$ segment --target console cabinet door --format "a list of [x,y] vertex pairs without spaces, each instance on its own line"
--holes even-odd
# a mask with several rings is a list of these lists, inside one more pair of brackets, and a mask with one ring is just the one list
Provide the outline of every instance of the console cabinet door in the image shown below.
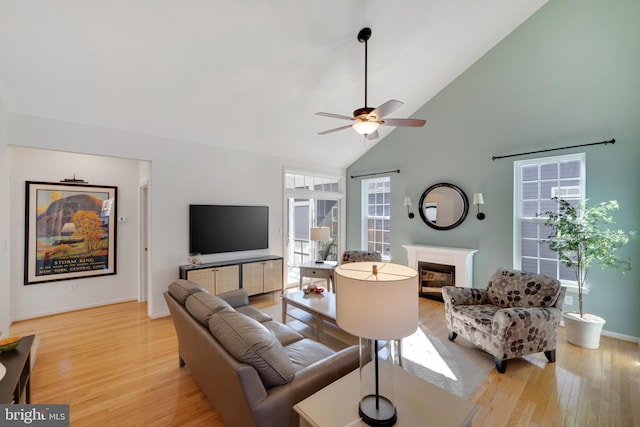
[[209,291],[210,293],[215,294],[215,283],[216,277],[215,272],[215,268],[206,268],[204,269],[192,270],[187,272],[187,280],[194,282],[198,284]]
[[242,264],[242,286],[246,291],[249,296],[258,294],[263,293],[263,262],[255,262],[253,263],[248,263]]
[[264,283],[263,292],[270,292],[277,291],[282,289],[283,271],[283,263],[282,259],[267,261],[264,264]]
[[235,290],[240,288],[239,279],[239,265],[230,265],[232,266],[218,267],[216,273],[215,294],[219,294],[230,291]]
[[239,265],[233,265],[229,266],[210,268],[188,271],[186,279],[197,283],[206,289],[212,294],[218,294],[240,288],[239,287]]

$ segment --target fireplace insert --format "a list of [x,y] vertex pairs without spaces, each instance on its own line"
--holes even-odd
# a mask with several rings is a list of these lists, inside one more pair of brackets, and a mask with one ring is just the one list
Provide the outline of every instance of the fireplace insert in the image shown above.
[[418,264],[419,278],[419,296],[440,301],[443,302],[442,293],[442,286],[455,286],[455,266],[420,261]]

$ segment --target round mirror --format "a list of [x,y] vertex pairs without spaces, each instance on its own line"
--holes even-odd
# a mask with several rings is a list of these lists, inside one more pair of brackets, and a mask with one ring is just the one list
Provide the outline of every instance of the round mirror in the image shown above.
[[422,219],[429,227],[440,230],[448,230],[456,227],[464,221],[468,213],[469,208],[469,204],[467,196],[458,186],[447,183],[439,183],[433,185],[426,190],[422,195],[419,202],[419,212]]

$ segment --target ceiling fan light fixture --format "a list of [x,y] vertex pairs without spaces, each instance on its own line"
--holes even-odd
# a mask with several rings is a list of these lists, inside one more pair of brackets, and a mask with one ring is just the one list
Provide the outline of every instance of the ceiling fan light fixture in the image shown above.
[[359,121],[354,123],[352,127],[353,127],[355,131],[364,136],[371,134],[377,130],[380,125],[378,122],[372,121]]

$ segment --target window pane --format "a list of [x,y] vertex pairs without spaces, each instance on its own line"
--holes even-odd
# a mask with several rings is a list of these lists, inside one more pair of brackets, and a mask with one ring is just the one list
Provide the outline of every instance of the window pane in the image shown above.
[[557,278],[557,272],[558,262],[556,261],[545,260],[541,259],[539,262],[540,269],[539,273],[548,276],[555,278]]
[[538,165],[532,165],[530,166],[523,166],[522,169],[522,180],[523,182],[530,181],[537,181],[538,179]]
[[525,200],[536,200],[539,198],[538,187],[538,182],[533,182],[531,183],[523,183],[522,188],[522,198]]
[[526,256],[535,257],[538,255],[538,241],[536,240],[522,240],[522,256]]
[[546,164],[541,164],[540,166],[540,170],[541,180],[547,180],[552,179],[556,180],[558,177],[558,164],[556,163],[548,163]]
[[526,258],[522,258],[521,263],[521,270],[527,272],[538,272],[537,261],[536,259]]
[[525,238],[538,238],[538,224],[535,223],[531,223],[523,222],[521,228],[522,237]]
[[538,212],[538,202],[536,201],[530,202],[524,201],[526,202],[522,202],[522,217],[529,218],[535,218]]
[[581,162],[576,160],[572,161],[562,162],[559,164],[560,172],[560,178],[580,178],[581,166]]

